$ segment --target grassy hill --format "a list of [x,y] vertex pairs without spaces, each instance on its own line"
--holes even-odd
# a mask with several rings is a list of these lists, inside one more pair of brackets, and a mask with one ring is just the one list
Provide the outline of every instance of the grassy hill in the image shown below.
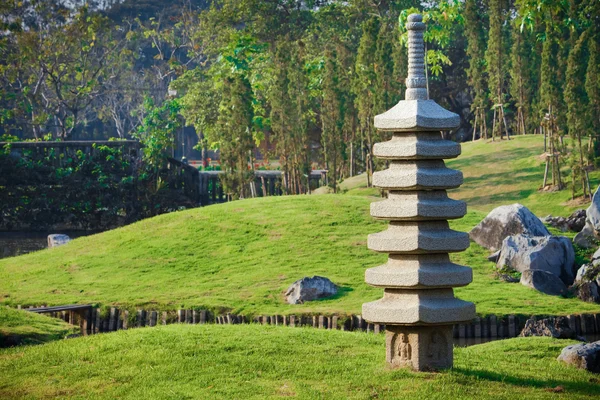
[[[364,284],[364,270],[384,263],[387,256],[369,251],[366,247],[367,234],[385,229],[386,223],[374,221],[369,215],[369,203],[376,199],[366,196],[338,195],[317,196],[294,196],[251,199],[164,215],[101,234],[77,239],[65,246],[0,261],[0,303],[25,305],[83,303],[164,309],[183,307],[200,307],[246,314],[335,313],[345,314],[360,313],[362,303],[380,298],[382,291]],[[559,205],[568,198],[568,193],[538,193],[534,188],[541,184],[539,159],[540,137],[529,136],[496,143],[466,143],[461,158],[450,162],[451,166],[463,170],[466,178],[465,190],[458,189],[452,195],[467,201],[471,210],[465,218],[451,223],[455,230],[468,231],[486,215],[483,211],[502,204],[518,201],[531,206],[537,214],[568,214],[569,209]],[[493,264],[485,260],[488,252],[473,243],[468,251],[452,256],[455,261],[474,268],[474,280],[471,285],[456,290],[458,296],[476,303],[479,314],[565,314],[581,312],[600,312],[600,306],[573,299],[565,299],[544,295],[520,285],[500,282],[493,275]],[[342,288],[336,298],[300,305],[287,305],[282,295],[294,280],[313,275],[327,276]],[[346,183],[347,191],[360,190],[360,177]],[[512,195],[507,199],[503,191]]]
[[36,398],[159,399],[224,399],[297,397],[303,399],[325,398],[330,399],[417,398],[446,399],[544,399],[556,398],[557,392],[571,399],[590,398],[598,394],[598,378],[591,373],[568,366],[555,360],[562,348],[573,342],[541,338],[520,338],[455,349],[455,367],[449,371],[438,373],[415,373],[405,370],[388,370],[384,361],[384,335],[283,327],[203,325],[172,325],[163,327],[140,329],[55,342],[41,346],[0,350],[0,399]]
[[0,306],[0,347],[6,347],[21,344],[37,344],[62,338],[70,334],[75,332],[73,327],[61,320],[20,310],[11,309],[6,307]]
[[[76,239],[65,246],[0,261],[0,302],[14,304],[42,304],[96,303],[155,308],[204,307],[215,309],[231,309],[237,313],[253,314],[270,313],[360,313],[362,302],[379,299],[383,292],[364,283],[364,269],[384,263],[387,256],[366,249],[367,234],[385,229],[386,223],[374,221],[368,214],[370,198],[358,196],[324,195],[277,197],[239,201],[164,215],[101,234]],[[473,243],[469,250],[454,256],[455,261],[474,267],[474,282],[467,287],[457,289],[458,295],[477,304],[479,314],[562,314],[600,311],[600,306],[573,299],[563,299],[544,295],[518,284],[507,284],[494,279],[493,264],[486,260],[487,251]],[[311,275],[327,276],[342,288],[336,298],[299,305],[287,305],[282,294],[293,281]],[[467,231],[483,217],[484,213],[472,212],[462,219],[452,223],[454,229]]]
[[[464,176],[464,183],[460,188],[449,191],[451,197],[466,201],[470,210],[488,212],[497,206],[518,202],[528,207],[540,217],[549,214],[566,216],[574,210],[587,207],[588,200],[571,201],[571,189],[558,192],[546,192],[538,190],[542,187],[545,164],[543,157],[543,137],[538,135],[516,136],[510,141],[485,141],[467,142],[462,144],[462,154],[456,159],[446,161],[448,167],[461,170]],[[345,179],[339,186],[341,192],[353,195],[372,195],[377,196],[380,191],[376,188],[367,188],[366,174]],[[590,171],[590,184],[593,191],[600,183],[600,171]],[[565,165],[562,170],[562,176],[570,183],[569,170]],[[581,190],[576,196],[581,196]]]

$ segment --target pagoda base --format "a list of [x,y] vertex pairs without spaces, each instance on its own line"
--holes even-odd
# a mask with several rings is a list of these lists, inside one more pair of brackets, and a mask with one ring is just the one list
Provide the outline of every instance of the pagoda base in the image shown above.
[[417,371],[434,371],[451,368],[453,364],[453,325],[427,326],[410,326],[386,325],[386,361],[391,368],[396,368],[409,367]]

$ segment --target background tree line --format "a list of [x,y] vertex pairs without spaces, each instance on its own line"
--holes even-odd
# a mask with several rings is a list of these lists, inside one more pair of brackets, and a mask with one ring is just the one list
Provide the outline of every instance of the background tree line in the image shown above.
[[[600,122],[599,48],[600,2],[593,0],[438,0],[424,4],[414,0],[387,1],[249,0],[184,1],[166,6],[156,1],[123,1],[101,10],[88,7],[74,10],[49,1],[6,1],[2,8],[0,47],[1,116],[3,133],[24,137],[69,139],[89,135],[90,126],[107,136],[136,137],[167,148],[173,139],[161,129],[169,127],[169,121],[156,121],[161,115],[195,127],[201,149],[219,148],[226,189],[237,196],[244,196],[259,154],[266,160],[276,160],[284,175],[283,190],[291,194],[306,192],[308,171],[317,165],[328,169],[330,186],[335,190],[340,179],[366,171],[369,177],[378,166],[371,153],[373,143],[384,139],[371,127],[374,116],[390,108],[403,97],[407,65],[403,22],[410,11],[423,12],[428,23],[426,38],[430,97],[462,116],[462,127],[452,134],[454,140],[507,138],[516,134],[546,133],[550,184],[561,189],[567,180],[560,175],[560,166],[568,163],[573,194],[587,191],[586,170],[594,165],[599,149],[597,134]],[[169,110],[176,109],[179,116],[156,111],[166,103]]]

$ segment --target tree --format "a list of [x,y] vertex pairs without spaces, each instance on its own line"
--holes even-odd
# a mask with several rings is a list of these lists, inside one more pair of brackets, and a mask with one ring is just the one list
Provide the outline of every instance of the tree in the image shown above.
[[473,101],[471,105],[471,112],[475,114],[473,134],[473,139],[475,141],[477,124],[478,122],[480,132],[484,132],[482,128],[485,122],[485,111],[488,99],[486,80],[486,63],[485,56],[486,50],[485,33],[485,25],[483,5],[479,0],[466,0],[464,12],[465,22],[465,35],[467,39],[467,55],[469,59],[469,67],[467,70],[467,79],[472,93]]
[[576,187],[575,181],[580,180],[584,198],[587,194],[587,189],[589,185],[585,169],[584,152],[582,144],[582,137],[586,134],[585,120],[587,104],[588,104],[584,83],[585,75],[584,63],[582,63],[584,48],[588,35],[585,31],[579,38],[569,54],[566,74],[568,78],[565,87],[565,99],[567,107],[567,125],[569,133],[575,144],[576,152],[573,153],[571,158],[572,192],[572,198],[575,199]]
[[497,135],[502,139],[502,128],[503,124],[508,139],[509,138],[504,111],[505,90],[507,69],[506,50],[507,41],[505,28],[507,19],[507,12],[508,8],[505,0],[489,0],[489,37],[486,55],[486,59],[488,78],[488,89],[490,98],[493,104],[494,116],[492,131],[492,139]]

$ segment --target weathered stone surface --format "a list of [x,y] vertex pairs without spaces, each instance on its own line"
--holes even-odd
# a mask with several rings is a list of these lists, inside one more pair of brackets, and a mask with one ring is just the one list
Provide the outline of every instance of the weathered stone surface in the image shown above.
[[337,286],[332,281],[327,278],[318,276],[315,276],[311,278],[305,277],[293,283],[287,290],[285,294],[287,302],[290,304],[301,304],[307,301],[311,301],[332,296],[336,294],[338,290]]
[[597,239],[594,235],[594,230],[591,226],[586,223],[583,229],[574,237],[573,242],[578,246],[584,248],[592,248],[596,246]]
[[521,204],[513,204],[498,207],[491,211],[469,234],[472,240],[484,247],[494,251],[500,249],[503,241],[507,236],[519,234],[524,234],[532,236],[550,236],[549,232],[542,222],[529,210]]
[[560,230],[564,232],[568,231],[579,232],[582,230],[585,225],[586,221],[586,210],[577,210],[568,217],[554,217],[550,215],[542,219],[543,222]]
[[550,272],[539,270],[527,270],[522,273],[520,282],[524,285],[537,290],[543,293],[556,296],[561,295],[565,295],[568,291],[567,287],[560,278]]
[[432,100],[402,100],[396,106],[382,114],[375,116],[375,128],[382,131],[392,131],[396,132],[407,131],[420,131],[424,130],[435,131],[454,129],[460,125],[460,117],[456,114],[444,109]]
[[591,265],[587,264],[585,264],[581,266],[577,271],[576,277],[574,283],[576,284],[583,283],[585,274],[591,269]]
[[600,373],[600,341],[596,341],[596,342],[584,344],[577,344],[565,347],[558,356],[558,360],[575,366],[581,369],[585,369],[592,372]]
[[600,187],[596,189],[596,190],[593,196],[592,201],[586,212],[586,220],[584,228],[575,236],[574,241],[578,246],[586,248],[594,247],[600,238]]
[[373,185],[384,189],[393,190],[427,190],[455,188],[461,185],[463,181],[463,177],[462,172],[447,168],[442,160],[419,160],[417,161],[392,161],[390,165],[389,169],[377,172],[373,174]]
[[409,367],[421,371],[446,369],[452,367],[453,357],[453,351],[452,325],[444,325],[442,326],[392,326],[386,327],[386,359],[389,365],[393,367]]
[[549,318],[536,321],[535,319],[528,319],[523,329],[520,334],[521,337],[540,336],[544,336],[563,339],[576,339],[577,337],[576,331],[570,328],[568,318],[564,317],[557,317],[555,318]]
[[71,241],[71,239],[68,235],[62,234],[50,234],[52,235],[48,235],[48,248],[51,248],[61,246],[66,244]]
[[594,280],[589,282],[583,282],[577,285],[576,290],[577,297],[582,300],[587,302],[596,303],[600,303],[600,295],[598,285]]
[[456,252],[463,251],[470,246],[468,234],[451,230],[446,221],[420,221],[418,222],[391,222],[388,229],[382,232],[371,234],[368,237],[368,248],[375,251],[388,253],[419,254]]
[[532,237],[521,234],[505,238],[502,245],[497,263],[497,268],[508,268],[519,272],[523,272],[527,270],[540,270],[549,272],[555,275],[561,279],[565,285],[571,285],[575,278],[575,253],[571,242],[567,237],[545,236]]
[[488,261],[490,261],[496,263],[498,261],[500,254],[500,250],[497,251],[491,254],[487,257]]
[[400,256],[391,254],[387,264],[372,268],[367,270],[365,274],[365,282],[373,286],[395,288],[432,288],[464,286],[468,284],[472,281],[472,272],[471,268],[452,263],[449,258],[448,254],[438,254],[416,255],[408,256],[404,255]]
[[433,220],[454,219],[463,217],[466,213],[466,202],[450,199],[444,190],[434,190],[432,191],[395,191],[389,192],[387,200],[371,203],[371,214],[374,218],[399,221],[424,220],[432,219]]
[[468,234],[450,230],[447,219],[462,217],[466,211],[465,203],[448,199],[444,189],[458,187],[463,181],[462,172],[446,168],[442,159],[460,155],[460,145],[440,139],[439,131],[457,126],[459,121],[458,116],[443,109],[428,98],[425,71],[423,32],[425,27],[419,14],[409,15],[407,24],[409,55],[406,99],[387,112],[375,118],[375,127],[381,130],[388,130],[394,133],[390,141],[374,145],[374,155],[391,161],[389,169],[373,174],[373,185],[390,191],[388,199],[372,205],[371,213],[374,217],[391,221],[388,230],[368,236],[368,247],[373,250],[390,254],[387,264],[367,270],[365,274],[366,283],[385,288],[383,299],[363,305],[363,318],[377,327],[384,323],[387,330],[386,343],[388,364],[392,367],[409,366],[417,370],[446,369],[452,365],[452,323],[473,319],[475,315],[474,305],[454,298],[452,287],[466,285],[472,280],[472,273],[469,268],[451,263],[447,253],[466,249],[469,245]]
[[419,133],[415,133],[395,134],[390,141],[375,144],[373,148],[373,152],[376,157],[384,159],[399,160],[434,159],[444,159],[457,157],[461,152],[460,144],[449,140],[443,140],[438,132],[423,132]]
[[472,303],[461,300],[454,297],[452,289],[416,290],[386,289],[382,299],[372,302],[363,304],[362,315],[366,320],[373,323],[406,325],[425,324],[448,324],[470,320],[475,317],[475,307]]

